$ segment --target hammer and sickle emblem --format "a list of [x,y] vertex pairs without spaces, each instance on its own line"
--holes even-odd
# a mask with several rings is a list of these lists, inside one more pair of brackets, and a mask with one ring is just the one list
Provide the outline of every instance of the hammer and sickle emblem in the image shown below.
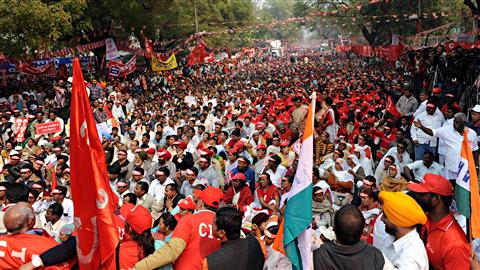
[[[94,253],[98,246],[98,229],[97,225],[96,216],[92,216],[94,217],[91,217],[91,221],[93,229],[93,241],[91,245],[90,250],[85,254],[83,249],[80,246],[80,244],[81,238],[77,238],[76,246],[77,246],[78,259],[81,264],[87,264],[91,263]],[[82,227],[81,219],[79,217],[75,217],[75,227],[79,229],[79,231]]]

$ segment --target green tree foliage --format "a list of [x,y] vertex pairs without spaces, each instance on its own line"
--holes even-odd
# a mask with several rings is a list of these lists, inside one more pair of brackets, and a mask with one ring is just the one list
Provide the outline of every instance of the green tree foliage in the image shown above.
[[[435,28],[450,22],[454,22],[457,26],[465,23],[463,17],[456,15],[459,13],[466,14],[466,8],[461,2],[448,0],[400,0],[382,1],[371,5],[369,0],[353,0],[349,1],[333,0],[306,0],[296,6],[297,12],[306,14],[310,11],[314,10],[327,11],[338,11],[337,14],[329,16],[319,16],[314,20],[309,22],[310,26],[316,28],[320,27],[326,18],[330,25],[334,24],[340,33],[362,34],[371,45],[380,45],[389,42],[392,33],[399,34],[404,37],[414,36],[418,30],[424,31]],[[446,17],[438,16],[435,18],[432,13],[440,14],[442,12],[451,16]],[[420,11],[420,18],[413,16],[407,18],[402,15],[406,14],[411,15],[416,14]],[[398,15],[398,17],[394,17],[390,15]]]
[[[254,22],[252,1],[226,0],[81,0],[0,0],[0,51],[8,55],[16,56],[35,53],[35,51],[52,50],[97,41],[111,36],[120,38],[124,40],[133,32],[143,43],[142,34],[155,41],[166,41],[165,44],[175,44],[167,42],[174,39],[183,39],[196,32],[195,21],[195,4],[197,8],[198,27],[199,31],[218,31],[225,29],[241,27]],[[229,39],[220,39],[226,41]]]
[[8,55],[19,55],[32,53],[36,50],[45,50],[51,48],[51,46],[70,36],[76,27],[76,22],[81,19],[81,15],[87,6],[86,0],[62,0],[52,1],[30,0],[0,0],[0,51]]

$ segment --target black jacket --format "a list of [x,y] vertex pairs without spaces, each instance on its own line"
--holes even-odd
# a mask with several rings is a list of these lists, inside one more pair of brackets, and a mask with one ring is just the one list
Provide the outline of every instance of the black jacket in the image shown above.
[[314,251],[313,255],[314,269],[317,270],[347,270],[351,269],[360,270],[382,270],[384,266],[385,262],[382,252],[376,248],[367,244],[363,241],[360,241],[352,246],[343,246],[333,242],[329,242],[324,244]]
[[222,243],[221,249],[211,254],[207,257],[208,267],[209,270],[244,270],[246,269],[251,270],[262,269],[264,264],[264,256],[260,244],[256,238],[249,236],[244,239],[233,240]]

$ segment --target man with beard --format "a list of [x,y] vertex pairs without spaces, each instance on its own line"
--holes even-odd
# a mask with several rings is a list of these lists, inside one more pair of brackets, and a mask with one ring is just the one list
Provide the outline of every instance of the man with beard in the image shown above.
[[422,209],[414,199],[402,192],[389,192],[383,191],[378,195],[383,204],[383,214],[380,219],[385,225],[385,232],[393,236],[394,240],[392,244],[386,247],[382,251],[385,255],[392,263],[396,269],[406,269],[429,270],[429,263],[425,247],[415,227],[419,224],[423,225],[427,222],[427,218]]
[[468,243],[466,235],[454,217],[450,210],[450,206],[452,202],[453,190],[452,186],[448,180],[440,175],[432,174],[426,174],[421,183],[411,183],[407,186],[410,190],[415,192],[415,196],[418,202],[424,211],[428,213],[428,222],[422,227],[421,234],[427,248],[427,253],[430,264],[433,268],[438,270],[451,269],[469,269],[470,265],[470,246]]
[[176,165],[170,160],[172,157],[171,153],[165,149],[162,148],[157,151],[158,161],[156,170],[157,170],[161,168],[167,168],[169,171],[169,175],[168,175],[170,179],[175,179],[176,169]]
[[355,124],[355,120],[353,119],[349,119],[346,125],[346,126],[341,127],[338,132],[339,135],[344,135],[346,138],[347,142],[351,143],[355,143],[354,142],[356,138],[359,134],[359,127]]

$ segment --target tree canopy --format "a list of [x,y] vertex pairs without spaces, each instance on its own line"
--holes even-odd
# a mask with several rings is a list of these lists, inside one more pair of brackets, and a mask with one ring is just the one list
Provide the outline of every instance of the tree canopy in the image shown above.
[[[466,30],[471,28],[471,18],[464,19],[468,12],[479,18],[479,0],[475,4],[470,0],[459,1],[443,0],[421,0],[420,17],[403,17],[404,14],[414,15],[419,11],[418,0],[385,0],[372,4],[370,0],[218,0],[20,0],[0,0],[0,52],[12,56],[20,56],[93,42],[109,37],[114,37],[125,40],[133,34],[141,40],[144,35],[155,42],[157,50],[167,49],[196,32],[195,10],[197,11],[198,31],[216,32],[207,36],[205,41],[212,47],[231,47],[252,45],[249,40],[262,38],[271,39],[296,39],[304,25],[322,37],[334,37],[341,33],[356,35],[363,34],[367,42],[373,45],[387,43],[393,33],[403,36],[413,36],[420,28],[426,30],[452,22]],[[294,17],[305,17],[307,21],[275,24],[268,25],[268,22],[282,21]],[[312,12],[333,12],[338,13],[312,17]],[[450,16],[439,16],[443,13]]]

